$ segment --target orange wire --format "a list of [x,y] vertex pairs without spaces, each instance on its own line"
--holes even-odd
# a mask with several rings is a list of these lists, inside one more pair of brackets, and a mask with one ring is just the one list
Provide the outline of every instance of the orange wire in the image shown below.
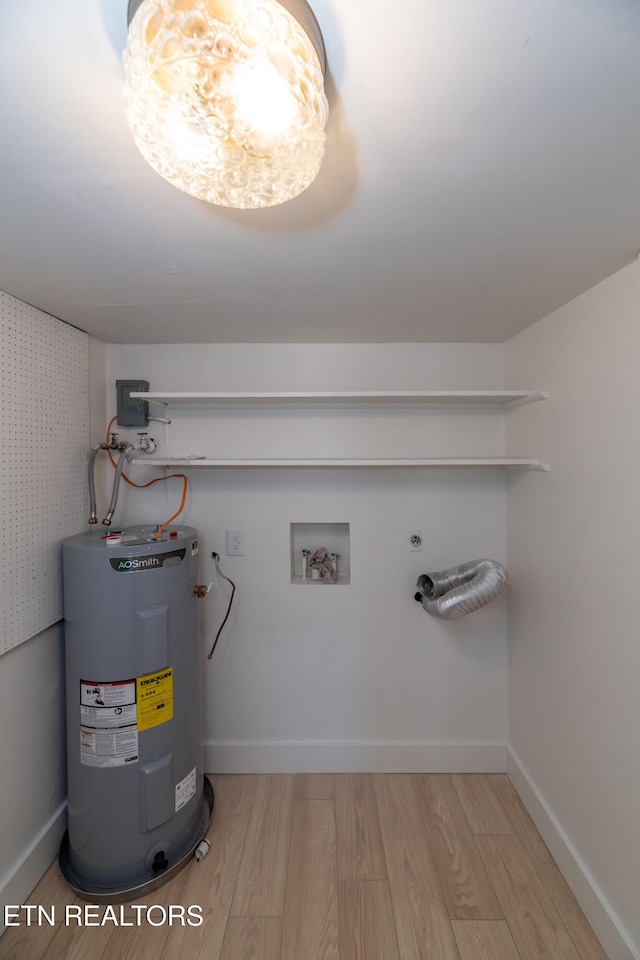
[[[183,485],[182,496],[179,509],[164,523],[159,528],[155,534],[154,539],[158,539],[167,526],[183,511],[186,500],[188,484],[188,479],[186,475],[182,474],[173,474],[155,478],[148,482],[143,484],[134,482],[123,471],[121,475],[124,480],[130,485],[137,488],[142,489],[149,487],[158,482],[164,481],[172,478],[183,479]],[[118,416],[114,416],[109,423],[106,436],[107,450],[112,465],[115,469],[117,465],[112,455],[109,445],[109,437],[112,425]]]

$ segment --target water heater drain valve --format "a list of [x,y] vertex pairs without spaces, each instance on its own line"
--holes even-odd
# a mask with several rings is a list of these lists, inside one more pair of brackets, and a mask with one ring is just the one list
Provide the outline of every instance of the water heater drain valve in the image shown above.
[[207,839],[203,839],[198,845],[195,850],[194,853],[195,858],[198,862],[204,859],[210,851],[210,844]]

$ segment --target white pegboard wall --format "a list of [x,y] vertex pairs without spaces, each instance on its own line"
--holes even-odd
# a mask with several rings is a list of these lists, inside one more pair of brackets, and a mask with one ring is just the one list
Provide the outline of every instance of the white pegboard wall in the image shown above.
[[61,539],[80,530],[87,511],[86,471],[82,469],[89,445],[89,339],[86,334],[0,291],[0,421],[2,425],[0,503],[2,534],[3,573],[0,582],[1,624],[0,655],[33,636],[62,618]]

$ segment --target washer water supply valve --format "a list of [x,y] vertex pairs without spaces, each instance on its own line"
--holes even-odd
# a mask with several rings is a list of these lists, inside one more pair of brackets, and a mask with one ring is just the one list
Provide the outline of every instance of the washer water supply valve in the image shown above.
[[338,561],[341,555],[336,552],[329,552],[325,547],[320,547],[312,553],[310,549],[302,548],[302,577],[303,581],[310,580],[321,581],[324,583],[335,583],[338,576]]

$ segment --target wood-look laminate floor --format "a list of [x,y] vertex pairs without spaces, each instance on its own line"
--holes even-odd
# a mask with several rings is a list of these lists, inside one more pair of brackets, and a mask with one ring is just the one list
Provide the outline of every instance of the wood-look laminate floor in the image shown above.
[[[194,862],[161,888],[137,902],[145,911],[127,906],[105,923],[105,906],[88,915],[94,926],[65,921],[66,905],[78,906],[53,864],[27,902],[42,905],[56,923],[26,926],[23,911],[20,926],[9,928],[0,940],[1,960],[289,960],[607,960],[604,953],[506,775],[301,774],[213,776],[217,805],[209,833],[211,852],[201,863]],[[202,915],[201,925],[188,924]]]

